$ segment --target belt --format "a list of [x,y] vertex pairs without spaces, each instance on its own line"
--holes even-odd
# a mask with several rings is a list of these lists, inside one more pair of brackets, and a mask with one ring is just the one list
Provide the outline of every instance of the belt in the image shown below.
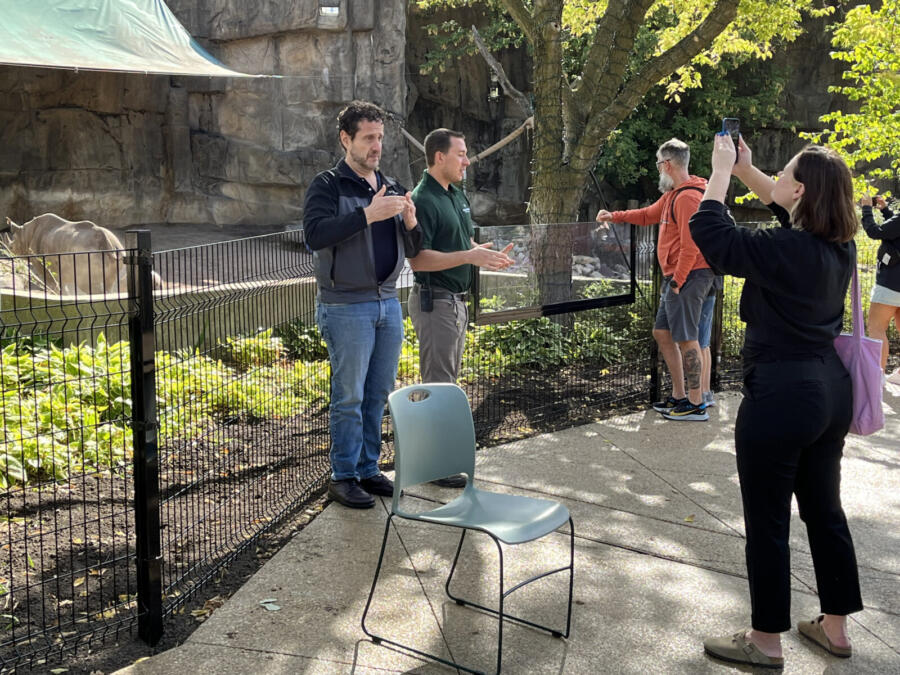
[[[433,298],[446,299],[453,299],[465,302],[468,297],[468,292],[454,293],[444,288],[436,286],[431,286],[431,293]],[[421,284],[415,282],[414,286],[414,290],[419,291],[421,288]]]

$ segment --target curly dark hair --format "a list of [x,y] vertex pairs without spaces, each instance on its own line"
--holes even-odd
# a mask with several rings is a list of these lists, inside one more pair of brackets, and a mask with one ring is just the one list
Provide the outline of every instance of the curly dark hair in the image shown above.
[[359,123],[363,120],[374,122],[384,122],[387,116],[384,110],[372,103],[358,100],[353,100],[345,108],[340,111],[337,117],[339,134],[342,131],[346,132],[352,140],[359,128]]

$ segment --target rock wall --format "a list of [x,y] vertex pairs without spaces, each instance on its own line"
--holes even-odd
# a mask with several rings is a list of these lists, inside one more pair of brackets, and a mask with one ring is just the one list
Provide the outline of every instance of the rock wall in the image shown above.
[[[406,114],[405,51],[407,3],[397,0],[171,0],[167,3],[189,32],[229,67],[244,72],[282,75],[278,79],[207,78],[61,71],[0,66],[0,215],[23,221],[45,211],[116,227],[153,223],[288,224],[300,220],[304,189],[317,172],[329,167],[341,156],[334,117],[344,104],[354,98],[373,100],[402,120]],[[403,182],[411,183],[408,151],[394,124],[389,124],[382,168]]]

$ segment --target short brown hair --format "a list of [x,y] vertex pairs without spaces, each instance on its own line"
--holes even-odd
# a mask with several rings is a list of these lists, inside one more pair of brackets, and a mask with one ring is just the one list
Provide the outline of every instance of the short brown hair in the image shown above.
[[463,133],[444,128],[440,128],[432,131],[425,137],[424,144],[427,166],[433,166],[435,161],[435,156],[437,152],[447,153],[450,148],[451,142],[451,138],[457,138],[466,139]]
[[830,242],[844,243],[853,239],[858,229],[858,221],[853,201],[852,177],[849,168],[842,158],[833,150],[821,146],[809,145],[796,156],[794,179],[805,187],[803,193],[791,210],[791,219],[795,225]]
[[358,100],[353,100],[346,107],[339,112],[337,119],[339,133],[342,131],[346,132],[352,140],[359,128],[359,124],[362,120],[385,123],[386,113],[378,106],[372,103]]

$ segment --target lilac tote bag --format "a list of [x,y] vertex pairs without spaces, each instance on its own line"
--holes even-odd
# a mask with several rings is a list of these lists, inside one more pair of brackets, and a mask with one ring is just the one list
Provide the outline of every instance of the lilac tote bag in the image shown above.
[[835,348],[840,358],[851,377],[852,383],[853,415],[849,432],[860,435],[869,435],[884,427],[884,417],[882,406],[883,388],[881,362],[881,341],[863,336],[864,327],[859,288],[856,258],[854,252],[852,289],[853,334],[840,334],[835,340]]

